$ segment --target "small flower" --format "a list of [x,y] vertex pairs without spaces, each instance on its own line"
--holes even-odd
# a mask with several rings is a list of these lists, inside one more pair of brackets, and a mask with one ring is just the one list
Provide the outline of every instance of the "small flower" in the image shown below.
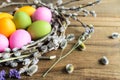
[[78,14],[77,13],[73,13],[73,16],[78,16]]
[[52,9],[54,9],[53,3],[49,3],[48,6]]
[[109,61],[107,57],[105,56],[104,56],[99,60],[100,64],[104,65],[108,65],[109,63]]
[[72,24],[71,23],[69,19],[68,18],[66,19],[67,25],[68,25]]
[[8,3],[12,1],[10,0],[6,0]]
[[48,48],[45,44],[44,46],[40,46],[42,47],[40,48],[43,53],[46,53],[48,50]]
[[20,68],[19,73],[20,74],[24,73],[28,68],[27,66],[22,67],[24,68]]
[[24,59],[22,64],[25,65],[29,65],[31,62],[31,60],[27,58],[25,59]]
[[24,59],[22,58],[18,59],[17,60],[18,64],[19,62],[23,62]]
[[10,79],[11,77],[15,78],[20,79],[21,77],[19,73],[16,69],[10,69],[9,75]]
[[39,61],[39,59],[38,58],[34,58],[32,61],[33,66],[34,65],[38,63]]
[[113,34],[112,32],[111,38],[115,39],[120,37],[120,34],[116,32],[114,32]]
[[53,12],[57,15],[59,15],[58,11],[55,11]]
[[85,50],[86,48],[85,44],[82,42],[78,47],[81,51]]
[[90,14],[94,17],[98,16],[97,15],[95,11],[90,11]]
[[17,48],[13,48],[12,51],[15,52],[19,49]]
[[14,10],[16,11],[20,8],[17,7],[15,7]]
[[3,53],[5,54],[1,57],[4,59],[6,59],[10,58],[11,54],[9,53]]
[[5,50],[4,51],[9,53],[11,50],[10,48],[5,48]]
[[34,3],[37,4],[40,2],[38,0],[34,0]]
[[72,13],[68,13],[69,16],[72,17]]
[[38,65],[34,65],[30,66],[26,72],[27,72],[27,75],[31,76],[38,71]]
[[19,56],[21,55],[21,52],[17,51],[15,53],[14,51],[14,56],[18,57]]
[[55,49],[54,46],[53,42],[51,41],[46,45],[48,46],[48,50],[51,51]]
[[12,63],[14,62],[12,61],[9,61],[5,62],[6,67],[7,66],[11,64]]
[[65,49],[66,45],[67,47],[67,43],[68,43],[66,39],[63,39],[61,43],[60,42],[60,47],[63,49]]
[[30,44],[35,42],[36,41],[31,41]]
[[76,6],[72,6],[74,7],[71,7],[71,9],[76,9]]
[[8,4],[5,2],[4,2],[0,5],[4,7]]
[[64,32],[65,31],[65,27],[61,27],[60,30],[60,32]]
[[75,35],[73,34],[68,34],[66,38],[68,40],[66,41],[71,41],[75,39]]
[[61,0],[57,0],[57,4],[60,5],[64,2]]
[[66,67],[67,74],[68,72],[69,74],[73,72],[74,70],[74,66],[71,64],[67,64]]
[[28,47],[24,46],[20,49],[25,50],[27,50],[27,48]]
[[7,80],[2,76],[0,76],[0,80]]
[[39,52],[35,52],[34,51],[33,56],[34,58],[38,57],[36,58],[41,57],[41,53]]
[[13,62],[9,65],[12,67],[17,67],[18,65],[18,63],[17,62]]
[[[0,71],[0,77],[3,76],[4,78],[6,74],[5,70],[1,70],[3,71]],[[0,80],[1,80],[2,79],[0,79]]]

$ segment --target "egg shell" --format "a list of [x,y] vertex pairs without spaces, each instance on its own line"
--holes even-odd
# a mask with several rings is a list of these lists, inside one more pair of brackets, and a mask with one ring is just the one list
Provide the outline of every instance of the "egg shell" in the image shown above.
[[15,24],[17,29],[25,29],[32,23],[31,18],[27,13],[20,11],[18,13],[17,11],[14,15],[13,20]]
[[11,49],[16,48],[20,48],[27,44],[31,42],[31,37],[29,33],[25,30],[21,29],[17,30],[11,35],[9,40],[10,46]]
[[27,30],[30,34],[33,40],[34,39],[35,40],[45,36],[46,35],[51,32],[51,26],[49,22],[44,21],[40,20],[42,21],[36,21],[31,24],[28,28]]
[[41,7],[37,8],[37,9],[32,16],[32,19],[33,21],[42,20],[49,22],[50,22],[52,18],[52,14],[50,10],[51,9],[49,9],[45,7]]
[[31,6],[23,6],[17,10],[17,12],[21,11],[25,12],[30,16],[37,10],[33,7]]
[[9,42],[7,38],[7,37],[2,34],[0,34],[0,52],[2,52],[6,49],[4,48],[8,48],[9,44]]

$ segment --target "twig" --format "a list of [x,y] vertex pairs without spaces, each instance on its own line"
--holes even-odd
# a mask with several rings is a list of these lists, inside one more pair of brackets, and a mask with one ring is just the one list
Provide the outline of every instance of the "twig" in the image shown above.
[[49,73],[49,71],[53,69],[56,64],[69,55],[73,50],[77,48],[80,44],[78,44],[76,43],[70,51],[63,56],[61,54],[59,58],[47,71],[41,76],[44,77]]
[[68,1],[58,6],[63,6],[73,2],[80,1],[82,0],[70,0],[72,1]]
[[33,5],[35,3],[30,3],[18,2],[14,2],[10,3],[4,3],[4,5],[0,5],[0,8],[4,8],[5,7],[17,5],[17,6],[20,5]]
[[6,59],[0,60],[0,64],[1,63],[13,60],[23,58],[30,56],[30,54],[26,55],[24,55],[17,57],[13,57]]

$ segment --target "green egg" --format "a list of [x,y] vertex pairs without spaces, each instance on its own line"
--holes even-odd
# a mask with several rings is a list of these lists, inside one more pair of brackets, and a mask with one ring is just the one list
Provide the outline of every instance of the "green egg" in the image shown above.
[[15,24],[17,29],[26,29],[32,22],[30,17],[27,13],[23,12],[16,12],[14,15],[13,20]]
[[45,21],[41,21],[43,20],[39,21],[36,21],[31,24],[28,28],[27,30],[31,35],[33,40],[34,39],[35,40],[41,38],[45,36],[51,32],[51,27],[50,23],[49,23]]

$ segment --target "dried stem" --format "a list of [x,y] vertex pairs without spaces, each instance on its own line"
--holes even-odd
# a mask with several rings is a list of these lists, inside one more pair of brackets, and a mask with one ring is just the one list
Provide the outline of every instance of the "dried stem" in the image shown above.
[[58,6],[62,6],[67,5],[73,2],[80,1],[82,0],[70,0],[72,1],[68,1]]
[[0,5],[0,8],[2,8],[10,6],[13,6],[16,5],[14,6],[18,5],[16,6],[21,5],[33,5],[33,3],[29,3],[19,2],[13,2],[11,3],[5,3],[5,5]]
[[26,55],[24,55],[17,57],[13,57],[6,59],[0,60],[0,64],[1,63],[13,60],[23,58],[30,56],[30,54]]

